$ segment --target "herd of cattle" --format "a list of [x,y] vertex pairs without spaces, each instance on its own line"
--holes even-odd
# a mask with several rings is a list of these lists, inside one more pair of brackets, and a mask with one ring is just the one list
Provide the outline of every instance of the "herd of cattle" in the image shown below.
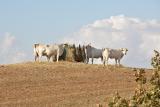
[[125,48],[117,49],[109,49],[111,48],[98,49],[94,47],[91,46],[91,44],[81,46],[80,44],[77,48],[73,43],[73,45],[65,44],[54,44],[50,45],[40,44],[34,44],[34,51],[35,61],[40,60],[42,56],[46,56],[48,61],[50,61],[51,58],[53,60],[51,61],[56,61],[58,62],[60,60],[72,61],[88,63],[90,58],[92,59],[92,65],[93,63],[94,58],[101,58],[101,61],[102,59],[104,66],[107,63],[108,66],[108,59],[115,59],[115,63],[120,65],[120,61],[124,55],[126,55],[127,52],[129,50]]

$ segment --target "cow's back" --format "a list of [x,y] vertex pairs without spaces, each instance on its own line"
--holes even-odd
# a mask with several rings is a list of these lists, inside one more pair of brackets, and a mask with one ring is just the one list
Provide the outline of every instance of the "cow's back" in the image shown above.
[[92,54],[94,58],[97,58],[102,57],[102,50],[100,49],[92,49]]
[[118,59],[121,58],[123,53],[122,54],[121,50],[117,49],[111,49],[110,51],[109,58],[113,59],[112,58]]
[[63,53],[64,52],[64,48],[63,45],[59,45],[55,44],[54,45],[50,45],[46,47],[46,54],[49,56],[55,55],[59,54],[60,57]]
[[58,46],[56,45],[49,45],[46,47],[46,51],[45,52],[47,55],[48,56],[56,55],[57,54]]
[[86,57],[89,58],[93,58],[91,57],[96,58],[102,57],[102,50],[101,49],[97,49],[93,47],[90,48],[86,49],[85,48]]

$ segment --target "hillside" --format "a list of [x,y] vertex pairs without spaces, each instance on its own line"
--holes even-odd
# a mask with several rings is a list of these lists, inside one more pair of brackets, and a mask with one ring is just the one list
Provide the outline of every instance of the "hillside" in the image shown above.
[[[103,67],[103,65],[89,65],[81,63],[62,62],[56,63],[52,63],[42,62],[40,63],[29,62],[25,63],[6,65],[0,65],[0,107],[95,107],[99,103],[103,103],[108,101],[117,90],[121,93],[121,96],[126,97],[131,96],[134,92],[135,87],[137,86],[134,80],[135,79],[134,75],[135,71],[130,68],[120,67],[120,68],[112,66],[107,67]],[[148,79],[152,72],[146,72]],[[149,71],[151,70],[146,70]]]

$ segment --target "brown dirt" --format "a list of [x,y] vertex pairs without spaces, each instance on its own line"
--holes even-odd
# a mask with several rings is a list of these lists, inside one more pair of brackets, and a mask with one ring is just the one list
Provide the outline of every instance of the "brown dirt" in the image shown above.
[[[100,103],[102,104],[108,102],[116,91],[119,91],[120,95],[127,98],[132,95],[133,95],[136,85],[134,74],[136,72],[131,69],[132,68],[108,66],[110,67],[103,67],[103,65],[89,65],[81,63],[62,62],[56,63],[49,63],[45,62],[37,63],[30,62],[26,63],[7,65],[0,65],[0,107],[94,107]],[[146,74],[148,78],[152,72],[148,72]],[[150,69],[146,71],[151,71]]]

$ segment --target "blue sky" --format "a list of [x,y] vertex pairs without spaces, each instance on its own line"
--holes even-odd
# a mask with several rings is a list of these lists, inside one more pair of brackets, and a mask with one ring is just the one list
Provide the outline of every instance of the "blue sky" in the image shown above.
[[[0,0],[0,44],[2,44],[4,40],[6,35],[13,36],[15,41],[10,48],[15,48],[20,51],[26,52],[29,61],[32,57],[32,45],[37,42],[44,43],[52,43],[61,42],[62,39],[67,38],[72,38],[73,33],[78,32],[85,26],[93,23],[98,20],[108,19],[112,16],[116,16],[123,15],[127,17],[140,19],[141,21],[154,20],[160,20],[160,1],[158,0]],[[0,61],[0,63],[9,63],[9,61]],[[4,57],[3,60],[7,60]],[[9,53],[11,52],[6,52]]]

